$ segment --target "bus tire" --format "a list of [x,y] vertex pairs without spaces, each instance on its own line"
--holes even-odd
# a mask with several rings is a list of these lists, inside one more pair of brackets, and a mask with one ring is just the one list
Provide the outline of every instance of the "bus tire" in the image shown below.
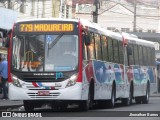
[[79,105],[79,109],[82,111],[88,111],[90,107],[91,102],[90,104],[91,100],[91,92],[89,88],[88,95],[88,100],[86,100],[80,101]]
[[149,100],[149,95],[150,91],[149,87],[150,89],[149,83],[147,83],[146,94],[145,96],[142,96],[142,103],[144,104],[148,104]]
[[135,100],[136,104],[141,104],[142,100],[142,97],[140,95],[139,97],[135,97]]
[[114,108],[115,104],[115,87],[113,85],[112,89],[111,98],[108,102],[108,107],[110,108]]
[[90,97],[91,99],[90,95],[90,91],[88,94],[88,100],[82,101],[80,101],[79,105],[79,109],[82,111],[88,111],[90,107]]
[[124,106],[128,106],[132,104],[132,91],[130,87],[129,97],[127,98],[122,98],[122,103]]
[[29,101],[24,100],[23,102],[24,108],[26,112],[32,112],[34,109],[34,105]]

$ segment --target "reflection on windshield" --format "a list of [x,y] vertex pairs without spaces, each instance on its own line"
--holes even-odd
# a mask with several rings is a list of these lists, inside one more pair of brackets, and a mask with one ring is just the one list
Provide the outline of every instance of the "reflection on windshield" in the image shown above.
[[[55,36],[51,38],[53,38],[52,41],[47,41],[46,48],[45,46],[46,50],[45,51],[49,50],[48,55],[46,52],[45,61],[45,70],[50,71],[68,71],[77,69],[78,61],[78,37],[75,35],[64,35],[61,37],[57,35],[53,35]],[[53,42],[53,41],[58,38],[58,39],[54,45],[54,46],[47,49],[47,47],[51,46],[54,42]],[[48,44],[50,45],[47,45]]]
[[36,36],[32,35],[30,36],[15,36],[13,39],[13,49],[12,64],[13,68],[14,68],[21,71],[43,71],[44,48],[44,36],[42,35]]
[[22,35],[14,36],[13,39],[13,49],[12,62],[12,66],[15,70],[29,72],[35,71],[33,72],[52,71],[66,71],[75,70],[77,69],[78,61],[78,36],[76,35],[66,35],[61,34],[57,35]]
[[[46,39],[49,39],[51,41],[48,41],[48,47],[49,49],[53,47],[60,39],[63,35],[65,33],[62,33],[59,35],[54,39],[50,36],[48,35]],[[53,39],[53,40],[52,41],[52,39]]]

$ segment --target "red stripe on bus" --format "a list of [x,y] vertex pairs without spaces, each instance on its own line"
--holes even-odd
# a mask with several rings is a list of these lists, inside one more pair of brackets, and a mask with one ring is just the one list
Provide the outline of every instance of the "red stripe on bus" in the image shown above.
[[36,82],[32,82],[33,86],[35,87],[39,87]]

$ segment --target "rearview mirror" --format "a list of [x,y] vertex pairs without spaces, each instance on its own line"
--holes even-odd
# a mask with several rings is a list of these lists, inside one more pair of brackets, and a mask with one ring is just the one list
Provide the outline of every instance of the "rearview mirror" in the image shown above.
[[82,38],[85,43],[86,46],[90,45],[90,37],[89,36],[84,34]]

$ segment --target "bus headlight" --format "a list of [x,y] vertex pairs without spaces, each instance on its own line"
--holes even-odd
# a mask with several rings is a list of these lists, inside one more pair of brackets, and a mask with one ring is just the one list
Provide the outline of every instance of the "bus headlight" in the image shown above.
[[13,86],[14,85],[18,87],[22,87],[18,79],[15,75],[11,75],[11,78],[13,82]]
[[76,84],[77,76],[77,74],[74,75],[69,78],[69,80],[66,86],[67,87],[68,87],[72,86]]

